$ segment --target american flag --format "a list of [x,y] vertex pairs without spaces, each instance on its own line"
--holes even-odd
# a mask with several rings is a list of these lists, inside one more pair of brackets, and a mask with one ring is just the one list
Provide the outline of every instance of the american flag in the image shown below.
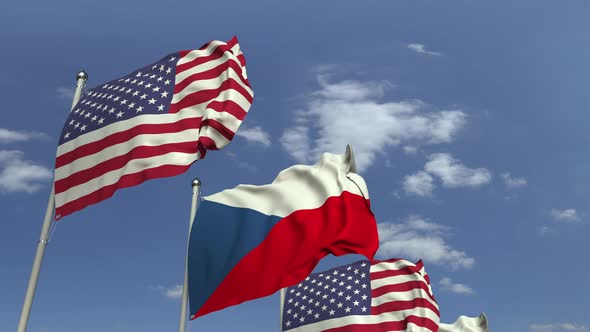
[[283,331],[297,332],[310,331],[349,332],[414,331],[438,331],[438,327],[440,314],[431,290],[429,278],[424,270],[422,260],[415,264],[400,258],[383,261],[374,261],[364,260],[348,265],[342,266],[320,273],[311,274],[300,284],[287,288],[284,303],[282,325]]
[[146,180],[177,175],[187,170],[193,162],[204,157],[207,150],[221,149],[230,142],[248,111],[253,100],[253,94],[246,75],[245,60],[235,36],[229,42],[213,41],[196,50],[181,51],[166,56],[156,62],[122,77],[88,90],[70,113],[60,136],[55,169],[55,184],[56,220],[90,205],[111,197],[117,189],[138,185]]

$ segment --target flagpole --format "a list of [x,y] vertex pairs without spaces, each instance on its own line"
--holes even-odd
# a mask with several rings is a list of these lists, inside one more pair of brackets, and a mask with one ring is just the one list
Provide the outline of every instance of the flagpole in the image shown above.
[[283,312],[285,296],[286,291],[285,288],[281,288],[280,293],[280,317],[279,321],[280,327],[279,332],[283,331],[282,327],[283,317]]
[[[188,239],[187,241],[187,250],[185,262],[184,282],[183,285],[182,298],[179,328],[179,332],[185,332],[186,328],[187,315],[188,297],[188,265]],[[189,231],[188,233],[189,239],[193,221],[195,217],[198,204],[198,198],[200,190],[201,185],[201,181],[196,177],[192,182],[192,188],[193,190],[191,207],[189,225]]]
[[[38,281],[40,269],[44,254],[49,238],[49,234],[54,208],[54,186],[52,184],[42,228],[37,248],[27,289],[22,309],[17,332],[25,332],[26,330],[34,297]],[[88,77],[87,73],[85,71],[81,71],[76,75],[77,83],[70,111],[72,110],[79,100]]]

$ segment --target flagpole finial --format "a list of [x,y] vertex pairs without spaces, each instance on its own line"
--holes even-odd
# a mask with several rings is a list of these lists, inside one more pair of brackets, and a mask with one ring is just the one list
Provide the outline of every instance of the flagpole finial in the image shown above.
[[82,80],[87,81],[88,77],[88,74],[83,70],[82,70],[76,74],[76,78],[77,80],[84,79]]
[[200,187],[202,183],[201,182],[199,178],[195,177],[193,181],[192,182],[192,187]]

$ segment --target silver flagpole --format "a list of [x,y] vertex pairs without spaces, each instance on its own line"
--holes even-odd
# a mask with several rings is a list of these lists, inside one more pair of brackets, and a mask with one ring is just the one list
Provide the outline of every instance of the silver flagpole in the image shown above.
[[286,292],[285,288],[282,288],[280,291],[280,317],[279,321],[280,327],[279,332],[281,332],[283,331],[282,327],[283,317],[283,312],[285,297],[285,292]]
[[[39,242],[38,243],[30,277],[20,318],[17,332],[25,332],[27,327],[29,317],[38,281],[40,269],[44,254],[45,248],[49,239],[49,234],[54,208],[54,187],[52,183],[52,188],[50,193]],[[72,103],[71,110],[72,110],[79,100],[88,77],[87,73],[84,71],[80,71],[76,76],[77,80],[77,84]]]
[[[179,332],[185,332],[186,328],[187,315],[188,297],[188,265],[187,267],[188,259],[188,239],[187,242],[187,250],[185,262],[185,268],[183,288],[182,294],[182,298],[179,328]],[[201,185],[201,181],[196,177],[192,182],[192,186],[193,190],[191,207],[189,225],[189,231],[188,235],[190,239],[190,233],[192,228],[192,224],[195,217],[198,204],[198,198]]]

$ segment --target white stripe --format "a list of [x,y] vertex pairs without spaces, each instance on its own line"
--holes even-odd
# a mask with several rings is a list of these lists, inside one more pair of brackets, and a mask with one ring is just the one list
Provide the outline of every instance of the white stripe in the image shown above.
[[159,156],[141,159],[134,159],[130,161],[122,168],[106,173],[99,177],[93,179],[80,185],[71,188],[66,191],[55,195],[56,207],[58,207],[94,192],[103,187],[116,183],[123,175],[136,173],[140,171],[165,165],[188,165],[198,159],[198,154],[188,154],[176,152],[173,152]]
[[371,299],[371,306],[375,307],[382,304],[394,301],[411,301],[419,298],[424,299],[431,303],[434,307],[439,308],[437,303],[431,299],[427,292],[420,288],[416,288],[408,291],[399,291],[386,293],[380,296]]
[[[329,197],[339,196],[345,191],[361,196],[361,192],[355,184],[345,176],[349,173],[352,154],[338,155],[324,153],[321,157],[319,163],[313,166],[296,165],[282,171],[271,184],[261,186],[247,185],[240,185],[234,188],[206,197],[207,200],[235,207],[248,208],[264,214],[284,217],[295,211],[303,209],[313,209],[322,206]],[[363,181],[362,186],[367,187],[360,175],[356,182]]]
[[108,147],[96,153],[75,160],[68,164],[61,166],[55,170],[55,181],[63,179],[80,171],[91,168],[103,162],[128,153],[134,148],[142,146],[158,146],[171,143],[178,143],[194,141],[199,137],[199,129],[188,129],[183,131],[175,133],[147,134],[139,135],[130,140],[114,145]]
[[[334,328],[341,327],[353,324],[376,324],[386,322],[404,321],[409,315],[414,315],[420,317],[425,317],[431,319],[434,323],[439,323],[439,317],[431,311],[423,308],[416,308],[401,311],[389,312],[376,315],[357,315],[345,316],[341,318],[337,318],[326,320],[292,329],[288,329],[283,331],[298,332],[316,332]],[[413,325],[410,326],[413,326],[406,331],[431,331],[431,330]],[[284,320],[288,321],[289,317],[285,317]]]
[[222,45],[226,45],[226,42],[221,41],[217,40],[213,40],[215,41],[210,42],[206,48],[202,50],[194,50],[189,52],[184,56],[177,61],[177,66],[180,65],[187,63],[196,59],[196,58],[208,56],[212,54],[217,47]]
[[[202,113],[196,113],[194,108],[181,111],[176,113],[156,114],[147,114],[134,117],[127,120],[119,121],[80,136],[70,141],[64,143],[58,147],[57,156],[58,157],[66,153],[70,152],[79,147],[102,139],[114,133],[126,131],[138,125],[149,124],[159,124],[174,123],[184,119],[201,117]],[[205,106],[203,103],[203,109]]]
[[415,267],[417,266],[413,263],[409,261],[401,259],[394,262],[381,262],[374,264],[373,263],[370,267],[370,273],[395,270],[401,270],[408,267]]
[[213,140],[217,149],[220,149],[224,147],[231,142],[227,139],[214,128],[212,127],[206,126],[202,126],[199,135],[199,137],[207,137]]
[[417,273],[415,273],[408,275],[400,275],[383,278],[378,279],[374,280],[371,280],[371,288],[376,289],[380,287],[402,283],[410,281],[419,281],[423,282],[426,286],[428,285],[426,281],[423,276]]
[[242,81],[238,75],[233,68],[229,67],[223,72],[221,76],[209,79],[203,79],[197,80],[192,82],[188,85],[182,90],[174,94],[171,103],[175,104],[179,103],[182,99],[191,94],[199,91],[208,90],[214,90],[220,88],[223,83],[231,78],[232,78],[252,96],[253,96],[252,90],[246,85]]
[[216,98],[207,101],[203,103],[189,106],[182,109],[182,111],[189,110],[194,110],[200,112],[199,114],[202,114],[204,108],[214,101],[220,102],[224,102],[230,100],[236,103],[242,109],[247,113],[251,105],[251,104],[242,94],[232,89],[229,90],[225,90],[220,93]]

